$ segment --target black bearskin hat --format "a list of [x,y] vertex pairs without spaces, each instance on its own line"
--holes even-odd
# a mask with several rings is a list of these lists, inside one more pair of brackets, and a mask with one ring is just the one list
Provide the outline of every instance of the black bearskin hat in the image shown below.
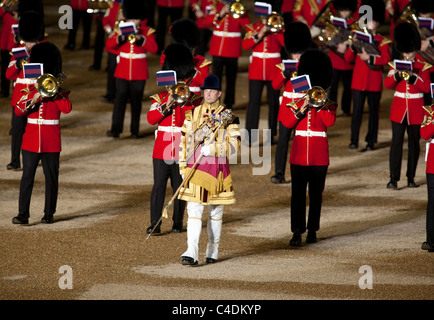
[[195,48],[199,43],[200,36],[199,33],[199,29],[194,21],[186,18],[182,18],[175,21],[172,25],[170,29],[170,33],[172,41],[172,43],[183,44],[190,48]]
[[372,8],[373,16],[373,20],[378,22],[383,25],[385,18],[385,4],[383,0],[362,0],[361,6],[365,6],[366,5],[371,7]]
[[47,73],[51,74],[57,78],[62,71],[62,59],[61,54],[58,48],[52,43],[47,41],[48,42],[42,42],[37,44],[32,48],[30,56],[30,63],[39,63],[43,64],[44,74]]
[[420,50],[421,46],[421,39],[420,34],[416,26],[410,23],[402,22],[397,25],[394,29],[394,47],[398,52],[403,53],[408,53]]
[[34,11],[26,11],[20,16],[18,21],[19,35],[20,39],[26,42],[38,42],[44,39],[45,27],[42,15]]
[[19,0],[18,3],[18,16],[20,16],[26,12],[29,11],[34,11],[38,13],[43,17],[44,17],[44,12],[43,5],[41,1],[42,0]]
[[146,10],[147,6],[146,5],[145,0],[123,0],[122,4],[122,8],[123,14],[126,19],[137,19],[142,20],[146,18]]
[[411,8],[415,10],[417,14],[424,14],[433,13],[434,11],[434,0],[412,0],[411,3]]
[[308,49],[301,55],[298,66],[298,75],[309,75],[311,86],[318,86],[326,90],[330,86],[332,77],[332,64],[330,59],[328,55],[322,51],[315,49]]
[[335,10],[340,11],[344,11],[348,10],[353,12],[357,12],[358,0],[333,0],[333,6]]
[[164,51],[165,58],[163,63],[162,70],[174,70],[177,76],[177,80],[185,80],[191,77],[195,74],[194,62],[193,61],[193,56],[190,50],[185,45],[179,44],[170,44]]
[[292,22],[286,25],[285,30],[284,36],[285,42],[285,47],[288,54],[297,53],[301,53],[312,46],[312,41],[311,34],[309,28],[306,24],[296,21],[298,22]]

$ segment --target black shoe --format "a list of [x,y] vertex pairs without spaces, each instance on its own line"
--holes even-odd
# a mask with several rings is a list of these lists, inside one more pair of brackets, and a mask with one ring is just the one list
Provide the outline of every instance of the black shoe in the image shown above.
[[434,252],[434,242],[428,241],[424,242],[423,241],[421,248],[423,250],[428,250],[430,252]]
[[314,231],[308,231],[308,233],[306,239],[306,243],[316,243],[317,241],[316,232]]
[[285,178],[283,174],[280,173],[276,173],[278,174],[272,176],[270,180],[272,182],[270,183],[278,184],[285,183]]
[[370,151],[374,150],[374,145],[372,144],[368,144],[365,149],[366,151]]
[[108,137],[119,138],[119,133],[116,133],[111,130],[110,130],[106,132],[106,134]]
[[15,224],[28,224],[28,216],[21,213],[20,212],[17,216],[12,219],[12,223]]
[[356,143],[350,143],[349,146],[350,149],[357,149],[358,148],[358,144]]
[[100,65],[99,67],[94,65],[90,65],[92,66],[89,66],[88,70],[91,71],[97,71],[101,69]]
[[212,264],[217,262],[217,260],[212,258],[208,258],[207,256],[206,261],[207,264]]
[[146,232],[148,233],[146,234],[150,234],[154,228],[155,226],[155,230],[153,231],[154,235],[156,233],[161,233],[160,226],[159,224],[156,228],[155,225],[152,225],[148,227]]
[[414,181],[413,179],[409,179],[408,181],[408,185],[406,185],[410,188],[415,188],[419,187]]
[[53,215],[51,214],[45,214],[41,220],[41,223],[52,224],[54,222]]
[[139,135],[137,134],[131,134],[130,138],[133,139],[138,139],[139,137]]
[[7,170],[15,170],[20,169],[20,163],[19,163],[12,162],[7,165]]
[[389,189],[397,189],[397,181],[393,180],[390,180],[386,187]]
[[292,239],[291,239],[289,244],[291,245],[289,246],[301,246],[302,238],[301,239],[301,234],[297,233],[294,233]]
[[193,266],[198,264],[198,263],[197,259],[196,262],[193,258],[185,256],[180,257],[182,258],[182,265],[188,265]]
[[183,232],[183,229],[182,224],[173,224],[172,231],[172,233],[179,233]]
[[67,50],[74,50],[75,49],[75,45],[71,44],[68,44],[64,46],[64,49]]

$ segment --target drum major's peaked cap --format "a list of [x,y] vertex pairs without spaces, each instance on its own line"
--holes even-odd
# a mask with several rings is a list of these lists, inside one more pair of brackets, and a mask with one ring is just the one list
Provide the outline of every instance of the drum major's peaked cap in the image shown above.
[[284,36],[285,48],[288,54],[295,53],[301,53],[312,46],[312,40],[310,31],[308,25],[298,21],[294,21],[296,22],[291,22],[286,25],[285,30]]
[[177,76],[177,80],[185,80],[193,76],[196,72],[194,67],[193,56],[189,48],[184,45],[180,44],[169,44],[164,51],[165,56],[163,65],[161,70],[174,70]]
[[218,90],[221,91],[221,86],[219,78],[214,74],[210,74],[205,78],[202,87],[201,85],[201,90],[210,89]]
[[145,19],[146,15],[146,13],[147,5],[145,0],[123,0],[122,4],[122,8],[123,14],[124,15],[126,19],[137,19],[141,20]]
[[311,86],[318,86],[326,90],[330,86],[331,82],[332,74],[332,64],[330,59],[328,55],[322,51],[317,49],[308,49],[301,55],[298,66],[298,75],[309,75]]
[[43,64],[44,74],[47,73],[51,74],[56,77],[62,72],[62,59],[61,54],[57,46],[50,42],[46,41],[37,44],[33,47],[30,56],[30,63],[39,63]]
[[199,43],[200,36],[200,32],[198,27],[196,23],[192,20],[187,18],[182,18],[175,21],[172,25],[170,29],[170,34],[172,42],[173,43],[183,44],[190,48],[195,48]]
[[394,47],[398,52],[403,53],[408,53],[420,50],[421,46],[421,39],[420,34],[416,26],[410,23],[404,22],[400,22],[394,29],[394,39],[393,43]]
[[43,16],[39,13],[35,11],[26,11],[19,17],[18,21],[18,25],[19,35],[20,39],[26,42],[38,42],[43,40],[45,31],[45,25],[43,20]]

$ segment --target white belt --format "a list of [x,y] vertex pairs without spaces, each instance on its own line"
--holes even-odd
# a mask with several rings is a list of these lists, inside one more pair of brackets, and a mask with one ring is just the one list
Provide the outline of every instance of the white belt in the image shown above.
[[213,35],[214,35],[222,37],[231,37],[235,38],[237,37],[241,37],[241,32],[234,32],[218,31],[213,31]]
[[252,56],[254,57],[263,58],[279,58],[281,57],[280,53],[276,53],[260,52],[252,52]]
[[413,93],[415,94],[409,93],[395,92],[394,96],[397,97],[409,99],[412,99],[423,98],[423,93]]
[[301,98],[305,96],[305,94],[303,93],[288,92],[284,91],[283,94],[283,96],[287,98],[296,99]]
[[27,123],[33,124],[44,125],[57,125],[59,124],[59,120],[49,120],[43,119],[27,118]]
[[316,131],[306,130],[308,131],[302,130],[296,130],[295,133],[296,136],[300,136],[307,137],[311,136],[320,137],[327,137],[327,136],[326,132],[322,131]]
[[201,91],[200,87],[194,86],[196,87],[189,87],[189,90],[193,92],[200,92]]
[[175,133],[181,132],[181,127],[164,126],[158,126],[158,131],[168,132]]
[[130,59],[142,59],[147,57],[148,56],[144,53],[139,54],[133,53],[129,53],[121,52],[120,55],[120,57]]
[[19,78],[14,82],[24,84],[35,84],[37,81],[35,79],[23,78]]

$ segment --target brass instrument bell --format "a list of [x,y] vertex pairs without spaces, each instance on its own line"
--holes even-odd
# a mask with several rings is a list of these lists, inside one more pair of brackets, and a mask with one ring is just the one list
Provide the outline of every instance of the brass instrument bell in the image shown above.
[[240,18],[245,12],[245,8],[243,4],[238,0],[236,0],[230,7],[230,14],[236,19]]
[[284,29],[284,22],[283,17],[276,12],[273,11],[267,19],[266,21],[266,25],[271,32],[278,32]]
[[169,91],[169,93],[172,97],[177,103],[183,103],[187,101],[190,95],[190,90],[188,86],[185,82],[181,81],[180,81],[175,85],[171,86],[168,91]]

